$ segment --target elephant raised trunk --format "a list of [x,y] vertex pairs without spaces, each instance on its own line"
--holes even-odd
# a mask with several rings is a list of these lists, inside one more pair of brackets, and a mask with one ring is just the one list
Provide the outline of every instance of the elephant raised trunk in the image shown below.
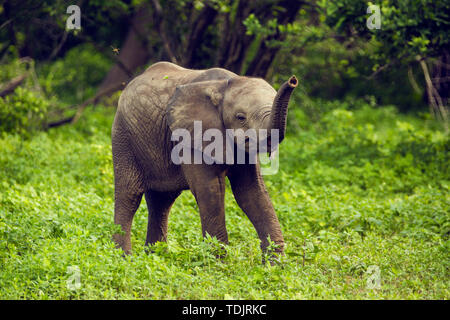
[[271,115],[270,124],[271,129],[279,129],[279,143],[284,139],[286,127],[287,115],[288,105],[292,91],[297,87],[298,83],[297,77],[293,76],[281,86],[276,95],[273,102]]

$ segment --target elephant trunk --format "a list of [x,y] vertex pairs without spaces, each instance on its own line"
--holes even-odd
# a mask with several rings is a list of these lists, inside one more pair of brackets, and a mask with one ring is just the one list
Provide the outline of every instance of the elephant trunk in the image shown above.
[[288,105],[292,91],[297,87],[298,83],[297,77],[293,76],[281,86],[276,95],[273,102],[271,115],[270,124],[271,129],[279,129],[279,143],[284,139],[286,127],[287,115]]

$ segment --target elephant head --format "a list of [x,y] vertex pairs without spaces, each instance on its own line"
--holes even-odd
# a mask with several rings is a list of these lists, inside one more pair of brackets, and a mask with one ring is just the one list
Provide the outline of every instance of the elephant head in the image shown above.
[[[283,141],[285,134],[288,104],[292,91],[298,84],[296,77],[292,76],[289,80],[284,83],[277,92],[264,79],[255,78],[237,77],[230,80],[228,89],[225,93],[222,110],[222,118],[226,128],[237,129],[242,129],[241,133],[249,129],[255,129],[257,136],[257,140],[267,139],[268,148],[277,146],[271,146],[272,142],[270,135],[273,129],[278,130],[279,137],[278,141],[272,141],[275,143]],[[261,129],[266,130],[267,136],[260,137]],[[248,152],[248,143],[245,148]],[[252,137],[246,137],[248,141]]]
[[[204,141],[200,143],[194,141],[200,137],[195,137],[194,126],[195,121],[202,121],[202,133],[209,129],[217,129],[224,137],[231,128],[234,133],[235,142],[250,129],[254,129],[256,142],[266,139],[269,152],[275,148],[277,143],[281,142],[285,135],[288,105],[292,91],[298,84],[297,78],[293,76],[281,86],[278,92],[263,79],[238,76],[234,76],[226,79],[201,81],[179,86],[169,102],[167,111],[168,121],[172,132],[177,129],[187,129],[193,138],[192,145],[204,148],[209,143]],[[252,136],[246,136],[239,140],[245,143],[245,149],[248,153],[249,143],[252,140]],[[278,141],[272,141],[271,134],[273,129],[278,130]],[[265,129],[266,135],[261,135],[261,129]]]

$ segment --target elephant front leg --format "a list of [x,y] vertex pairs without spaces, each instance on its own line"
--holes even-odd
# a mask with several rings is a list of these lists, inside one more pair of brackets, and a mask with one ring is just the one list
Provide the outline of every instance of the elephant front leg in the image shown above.
[[204,237],[208,234],[212,237],[215,237],[223,243],[228,244],[228,236],[226,228],[225,219],[224,199],[225,191],[225,174],[218,167],[204,164],[189,164],[183,166],[183,173],[196,200],[199,207],[202,229],[202,233]]
[[279,222],[262,178],[260,171],[259,165],[235,165],[230,168],[228,176],[235,198],[238,204],[248,217],[254,226],[261,241],[261,248],[264,253],[269,245],[268,237],[276,244],[275,253],[283,254],[284,247],[284,240]]

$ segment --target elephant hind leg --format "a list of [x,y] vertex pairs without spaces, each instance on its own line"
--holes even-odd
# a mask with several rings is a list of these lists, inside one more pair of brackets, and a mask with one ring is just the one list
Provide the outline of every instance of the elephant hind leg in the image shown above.
[[131,227],[134,216],[141,202],[144,193],[143,180],[140,172],[134,163],[133,158],[125,153],[123,153],[118,156],[113,147],[113,151],[115,190],[115,206],[114,223],[121,225],[123,233],[113,235],[113,240],[115,241],[118,248],[122,248],[126,254],[131,254]]
[[131,254],[131,231],[132,221],[137,210],[140,204],[142,197],[142,193],[140,194],[128,195],[124,197],[116,197],[115,204],[115,212],[114,223],[121,225],[123,234],[114,234],[113,238],[118,248],[122,248],[126,254]]
[[145,245],[147,246],[155,243],[159,241],[167,241],[167,236],[168,218],[170,210],[176,198],[180,195],[181,191],[167,192],[160,192],[151,190],[145,191],[145,198],[147,203],[148,211],[148,220],[147,235]]

